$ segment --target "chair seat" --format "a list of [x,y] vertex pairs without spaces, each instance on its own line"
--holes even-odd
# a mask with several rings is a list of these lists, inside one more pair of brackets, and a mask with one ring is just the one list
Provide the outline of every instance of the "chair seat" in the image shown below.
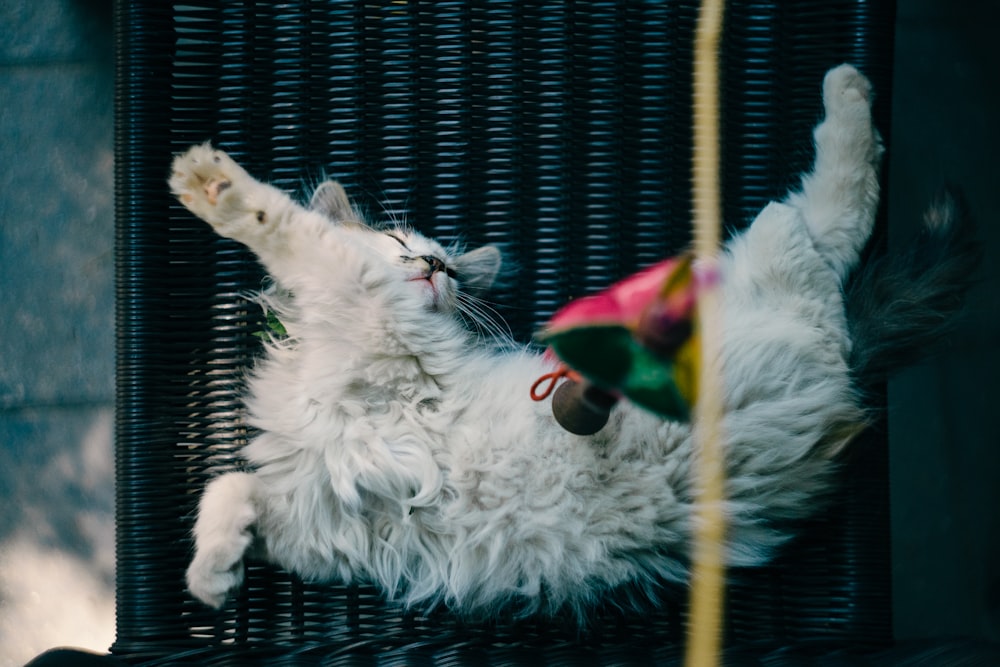
[[[368,664],[410,664],[428,656],[437,664],[487,664],[542,657],[552,664],[612,664],[639,650],[644,661],[669,662],[686,635],[684,594],[667,595],[656,612],[625,615],[599,611],[586,638],[557,622],[504,623],[471,629],[454,617],[407,615],[364,586],[307,585],[272,567],[254,564],[242,592],[219,613],[204,608],[183,590],[197,495],[213,475],[242,466],[238,451],[248,438],[240,396],[242,375],[258,353],[261,317],[241,295],[261,286],[262,272],[248,252],[195,220],[170,199],[165,182],[169,156],[207,138],[237,157],[251,172],[291,191],[320,171],[339,179],[376,216],[386,210],[445,242],[497,243],[516,259],[521,271],[491,298],[518,338],[526,341],[557,307],[681,249],[689,242],[692,42],[698,2],[525,1],[484,3],[291,1],[279,3],[238,3],[210,0],[169,3],[122,0],[116,4],[117,560],[118,635],[112,652],[129,662],[186,657],[199,664],[240,664],[248,656],[267,657],[267,664]],[[791,3],[778,0],[737,0],[727,3],[721,67],[724,216],[735,229],[781,192],[808,161],[811,128],[820,113],[819,84],[827,68],[848,60],[866,72],[878,91],[891,91],[894,3],[890,0]],[[844,461],[844,487],[769,568],[730,574],[725,639],[733,651],[756,641],[791,647],[815,640],[866,652],[890,643],[887,456],[884,434],[875,430]],[[889,140],[890,94],[877,96],[876,123]]]

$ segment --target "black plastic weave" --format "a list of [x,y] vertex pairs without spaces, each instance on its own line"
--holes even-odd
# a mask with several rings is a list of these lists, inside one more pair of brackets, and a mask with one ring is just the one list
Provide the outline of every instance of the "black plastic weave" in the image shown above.
[[[118,629],[114,652],[132,661],[246,664],[255,657],[267,664],[507,664],[525,660],[555,664],[623,664],[636,658],[664,661],[677,654],[684,635],[685,592],[669,590],[662,609],[638,616],[600,608],[586,633],[560,621],[497,619],[487,624],[465,624],[445,612],[405,613],[365,586],[307,585],[266,565],[251,565],[243,592],[221,612],[211,612],[189,597],[182,585],[197,494],[212,474],[238,464],[237,450],[246,440],[239,397],[241,375],[256,352],[260,315],[240,295],[261,285],[261,271],[247,250],[215,234],[171,200],[165,183],[172,154],[209,138],[255,174],[296,193],[325,176],[337,177],[374,217],[396,216],[441,240],[501,244],[520,270],[493,298],[517,337],[526,339],[558,306],[684,247],[689,237],[691,47],[698,2],[616,2],[226,1],[194,0],[178,3],[119,0],[116,4],[117,431]],[[892,0],[805,2],[729,1],[723,40],[723,178],[727,224],[741,227],[767,201],[779,196],[811,158],[810,129],[820,116],[820,81],[825,70],[845,60],[860,66],[875,82],[877,123],[887,138],[894,11]],[[771,568],[734,574],[727,602],[727,643],[881,645],[890,639],[886,450],[878,435],[861,444],[846,469],[844,491]]]

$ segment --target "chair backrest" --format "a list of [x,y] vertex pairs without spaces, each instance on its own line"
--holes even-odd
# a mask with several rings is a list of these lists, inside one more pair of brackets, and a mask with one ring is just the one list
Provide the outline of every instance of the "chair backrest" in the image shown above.
[[[591,662],[634,648],[636,636],[651,650],[671,651],[684,639],[684,591],[667,592],[662,609],[639,616],[618,612],[611,601],[584,635],[560,621],[494,619],[485,624],[465,624],[442,611],[425,616],[386,604],[375,590],[359,585],[307,585],[264,564],[251,564],[243,592],[220,613],[209,611],[187,595],[183,581],[197,496],[210,475],[238,465],[238,450],[247,437],[239,395],[242,373],[257,352],[260,315],[240,295],[260,286],[261,271],[247,250],[214,234],[171,200],[165,185],[171,154],[208,138],[231,153],[254,174],[293,191],[325,175],[336,177],[377,217],[385,209],[438,239],[502,243],[521,269],[494,298],[518,338],[526,339],[558,306],[682,248],[689,240],[692,42],[698,2],[516,1],[484,3],[292,0],[276,3],[188,0],[182,3],[123,0],[116,3],[117,431],[117,654],[134,659],[182,654],[203,665],[227,655],[289,655],[333,660],[336,656],[493,654],[531,649],[533,658],[586,655]],[[820,115],[820,82],[825,69],[847,60],[861,67],[875,82],[877,125],[888,135],[894,11],[892,0],[805,2],[734,0],[728,3],[722,53],[724,212],[729,226],[744,225],[763,204],[782,193],[811,159],[811,128]],[[842,491],[770,568],[733,574],[726,607],[728,643],[828,641],[859,646],[890,639],[886,446],[877,435],[853,450]]]

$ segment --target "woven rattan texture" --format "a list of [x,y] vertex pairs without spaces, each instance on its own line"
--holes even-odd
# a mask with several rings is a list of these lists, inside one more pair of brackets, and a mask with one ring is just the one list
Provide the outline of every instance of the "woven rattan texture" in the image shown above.
[[[199,605],[184,592],[183,575],[191,547],[188,536],[199,491],[214,473],[240,465],[237,451],[247,437],[239,395],[242,374],[258,350],[259,314],[240,294],[261,286],[261,270],[244,248],[213,233],[172,201],[165,185],[171,154],[210,138],[255,174],[296,193],[325,176],[337,177],[374,218],[402,218],[441,240],[501,244],[519,268],[493,297],[518,338],[525,340],[558,306],[683,247],[688,240],[691,54],[697,2],[329,2],[301,0],[280,3],[191,0],[180,4],[119,0],[116,7],[117,92],[116,96],[118,633],[115,652],[133,661],[187,659],[196,664],[246,664],[251,656],[267,657],[266,664],[504,664],[530,657],[553,664],[621,664],[641,648],[646,659],[665,658],[683,638],[684,592],[667,588],[660,610],[639,614],[598,609],[585,633],[556,619],[465,623],[443,611],[426,616],[400,610],[365,586],[307,585],[264,564],[251,565],[243,593],[218,614]],[[729,226],[742,226],[766,201],[779,195],[811,158],[810,129],[820,115],[819,84],[824,70],[845,60],[859,65],[876,82],[878,125],[888,134],[893,16],[891,0],[818,2],[729,2],[723,44],[724,209]],[[771,568],[735,573],[727,604],[727,642],[827,640],[857,645],[876,645],[889,639],[886,458],[884,441],[872,436],[847,464],[845,490]]]

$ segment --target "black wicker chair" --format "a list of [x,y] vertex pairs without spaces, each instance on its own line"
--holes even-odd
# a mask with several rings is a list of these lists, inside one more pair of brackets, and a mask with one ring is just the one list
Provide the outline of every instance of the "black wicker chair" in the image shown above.
[[[125,663],[260,664],[668,664],[682,653],[687,593],[667,588],[663,606],[646,614],[623,613],[610,599],[585,632],[562,620],[500,619],[469,625],[441,610],[427,616],[387,604],[374,589],[358,585],[310,585],[264,564],[251,564],[242,593],[221,612],[209,611],[184,592],[183,575],[190,553],[189,533],[199,492],[211,475],[238,464],[238,450],[246,438],[239,395],[241,373],[256,355],[260,316],[240,295],[259,286],[262,275],[254,259],[239,245],[220,238],[172,201],[165,185],[171,154],[208,138],[233,154],[253,173],[296,192],[305,177],[335,176],[376,215],[386,207],[437,238],[502,243],[519,260],[519,276],[494,297],[517,336],[524,340],[561,304],[680,249],[689,238],[691,52],[698,2],[664,2],[467,2],[293,0],[278,3],[196,0],[177,3],[120,0],[117,4],[116,194],[117,198],[117,585],[118,629],[112,652]],[[724,214],[729,225],[744,225],[767,200],[780,196],[811,159],[811,128],[820,116],[820,81],[826,68],[849,60],[875,81],[877,124],[888,140],[894,12],[893,0],[802,2],[735,0],[728,2],[722,53]],[[884,436],[875,435],[858,444],[845,464],[844,489],[770,568],[733,573],[726,604],[726,642],[732,665],[742,656],[864,653],[891,643],[887,458]]]

